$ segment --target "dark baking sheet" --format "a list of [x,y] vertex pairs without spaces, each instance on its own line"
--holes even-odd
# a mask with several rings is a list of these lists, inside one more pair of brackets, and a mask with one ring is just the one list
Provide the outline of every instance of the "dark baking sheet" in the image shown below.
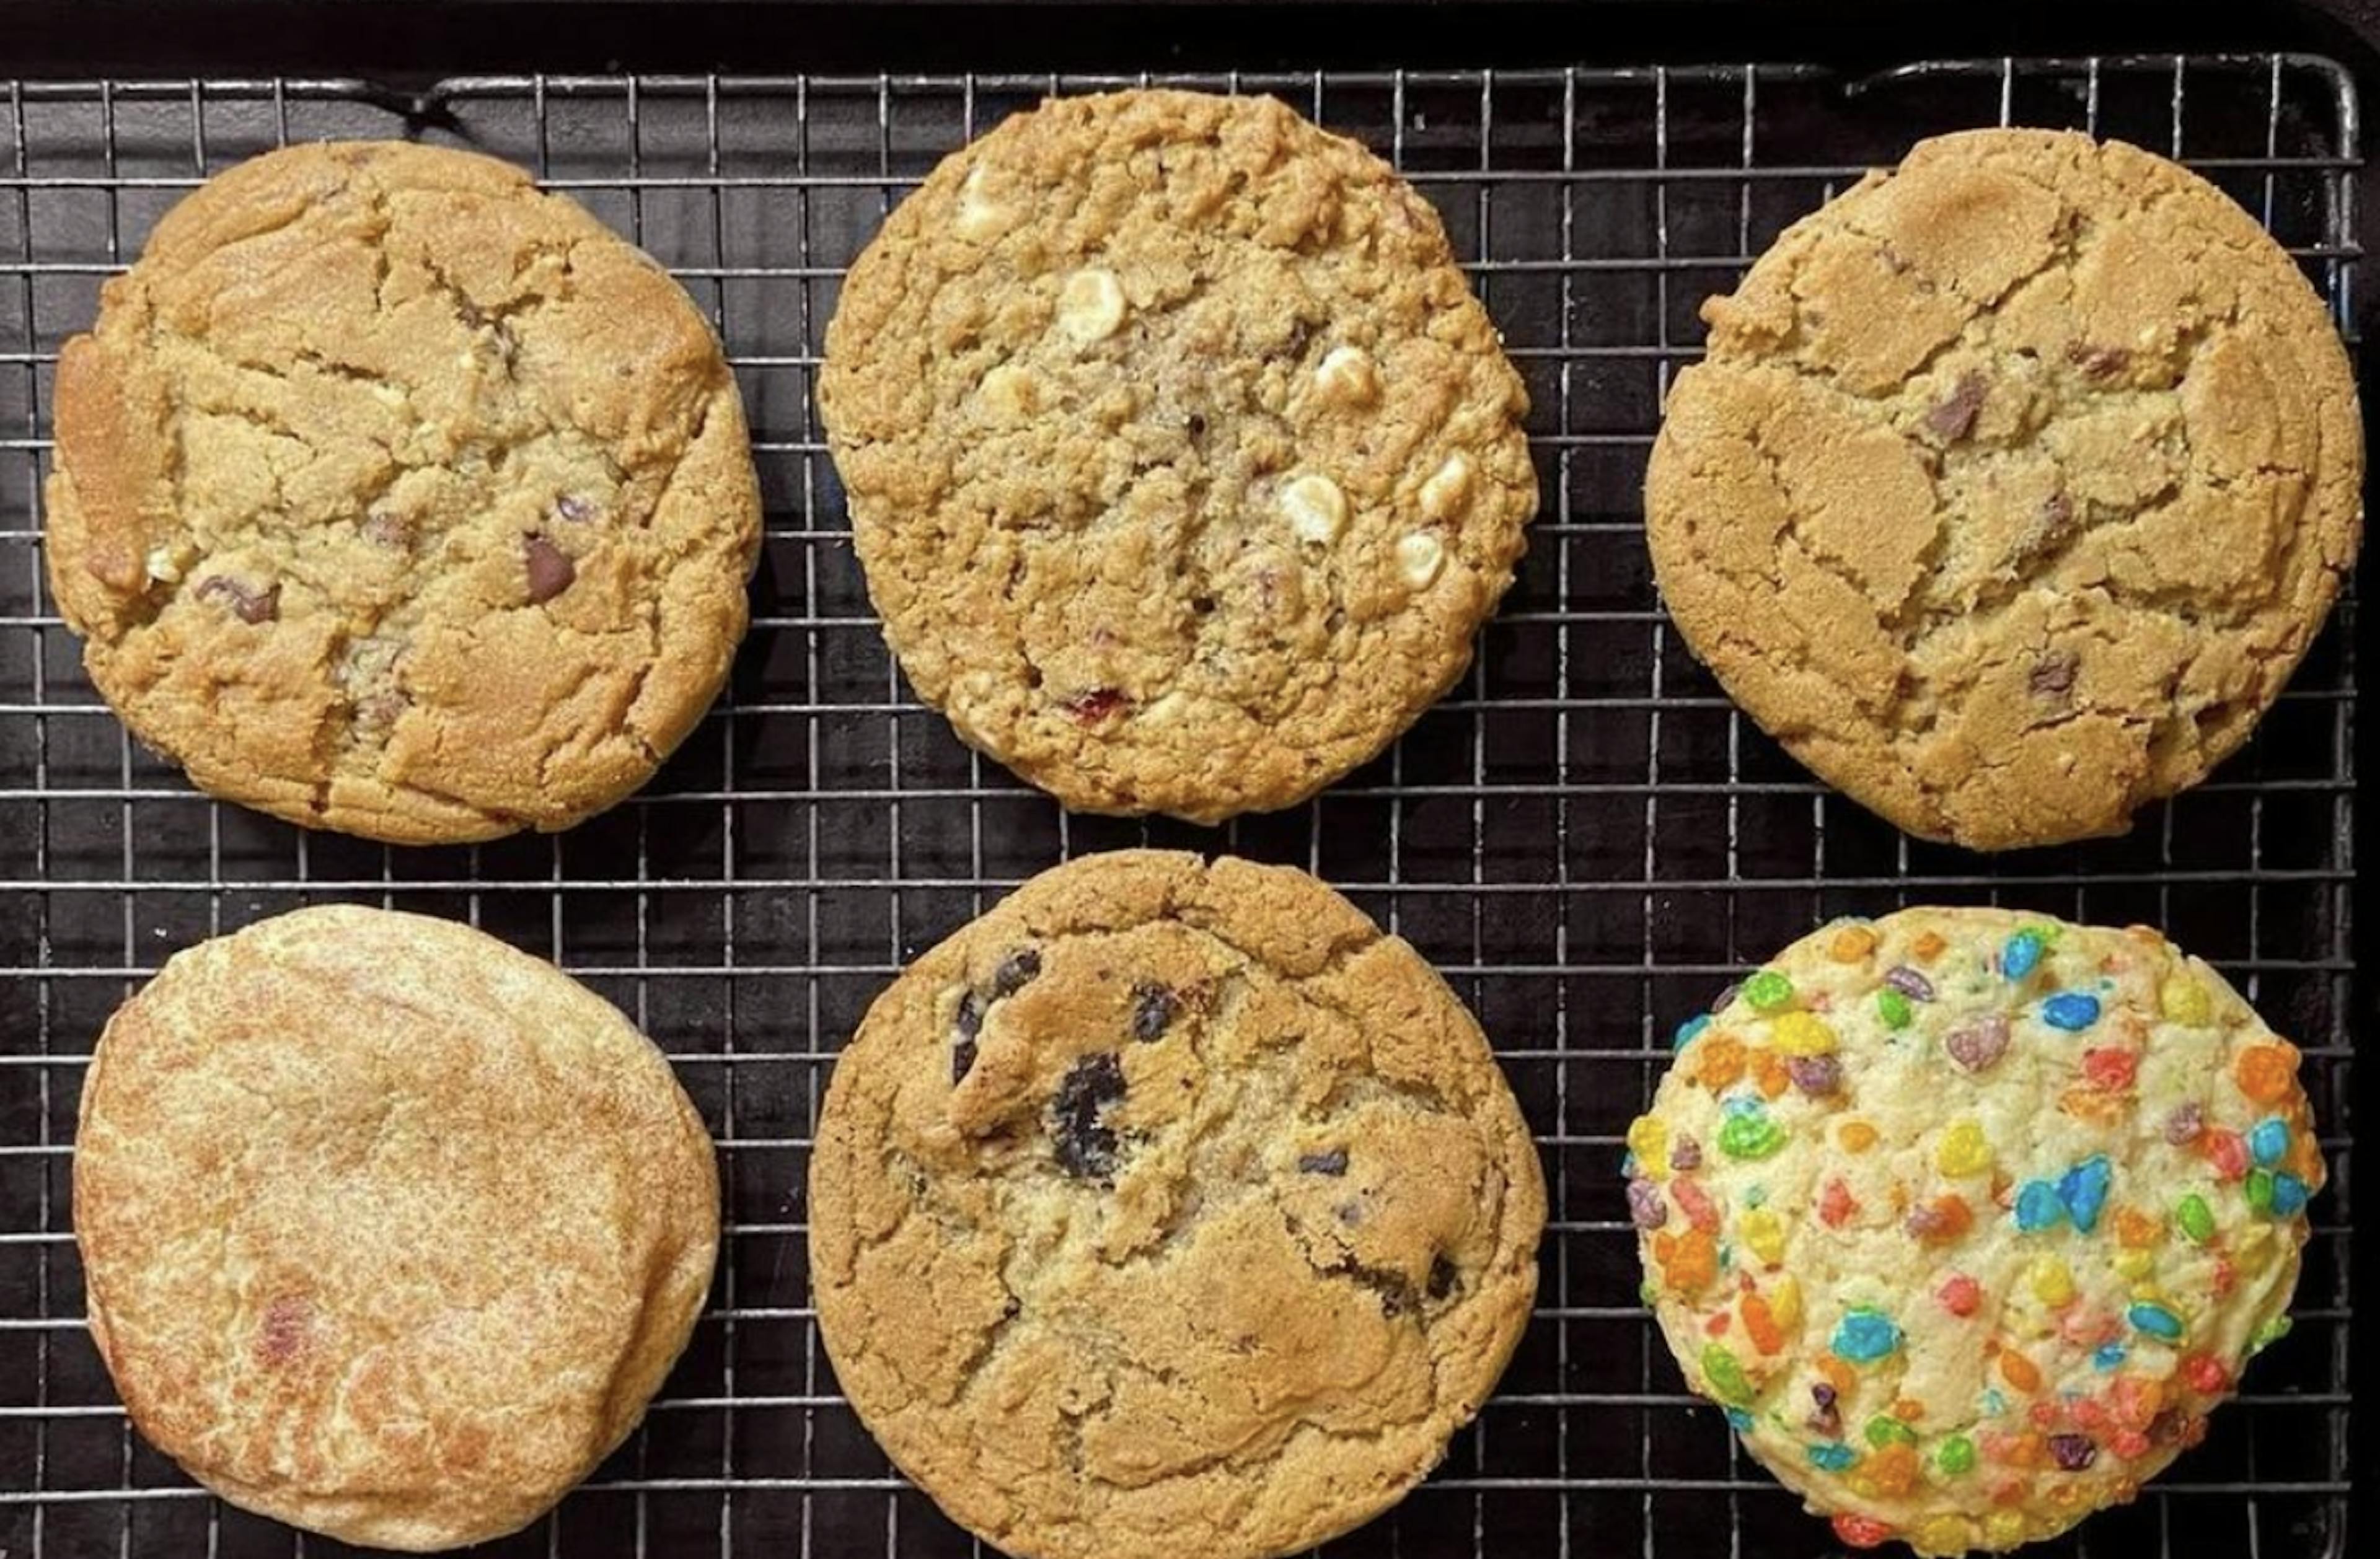
[[[839,272],[906,184],[969,133],[1048,91],[1114,82],[1031,75],[483,79],[387,87],[314,79],[29,81],[0,103],[0,1553],[32,1555],[342,1553],[209,1501],[130,1435],[85,1336],[66,1206],[74,1104],[91,1035],[129,985],[189,940],[307,900],[350,898],[468,918],[572,970],[621,1002],[669,1051],[723,1146],[731,1234],[711,1310],[647,1427],[592,1482],[504,1553],[955,1555],[971,1545],[894,1477],[836,1396],[807,1309],[799,1190],[817,1096],[835,1048],[892,970],[1025,876],[1066,855],[1144,841],[1230,850],[1316,869],[1418,944],[1479,1009],[1539,1135],[1555,1196],[1540,1310],[1500,1395],[1425,1490],[1330,1554],[1817,1554],[1835,1546],[1690,1397],[1643,1315],[1617,1182],[1618,1137],[1666,1060],[1668,1030],[1735,971],[1825,915],[1929,900],[2018,902],[2083,919],[2155,922],[2218,962],[2305,1046],[2336,1183],[2319,1202],[2295,1334],[2262,1360],[2211,1439],[2136,1507],[2090,1522],[2070,1553],[2342,1553],[2350,1477],[2349,1031],[2363,998],[2352,955],[2356,671],[2350,600],[2246,755],[2123,840],[1988,860],[1907,840],[1818,787],[1734,712],[1667,628],[1649,584],[1636,493],[1665,377],[1701,339],[1694,310],[1791,219],[1924,133],[2000,120],[2088,127],[2181,154],[2266,218],[2345,317],[2357,310],[2359,102],[2353,77],[2325,58],[2265,55],[1909,63],[1883,72],[1768,65],[1204,74],[1196,85],[1270,91],[1393,157],[1439,205],[1529,381],[1545,508],[1528,562],[1469,680],[1389,755],[1304,809],[1218,830],[1070,817],[963,748],[905,693],[869,617],[808,390]],[[287,138],[409,133],[474,144],[532,165],[668,261],[721,322],[749,405],[771,515],[754,627],[727,700],[647,793],[573,834],[455,851],[394,851],[299,831],[196,798],[94,702],[40,580],[38,499],[55,346],[88,320],[98,284],[197,176]]]

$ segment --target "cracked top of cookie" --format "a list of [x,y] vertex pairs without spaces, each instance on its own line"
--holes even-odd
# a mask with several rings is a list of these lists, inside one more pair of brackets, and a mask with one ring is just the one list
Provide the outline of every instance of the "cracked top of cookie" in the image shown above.
[[1488,1396],[1517,1342],[1532,1304],[1545,1189],[1526,1125],[1473,1018],[1420,957],[1319,882],[1295,870],[1144,850],[1099,855],[1047,872],[911,966],[877,1002],[836,1067],[809,1174],[812,1279],[822,1333],[844,1391],[892,1458],[955,1518],[1007,1551],[1041,1559],[1160,1552],[1187,1559],[1249,1559],[1303,1549],[1370,1518],[1422,1478]]
[[520,169],[478,155],[398,143],[333,143],[278,151],[217,175],[165,215],[130,272],[106,284],[94,330],[67,344],[57,369],[56,465],[46,492],[52,586],[98,688],[142,740],[180,763],[207,792],[302,823],[400,842],[441,842],[568,826],[638,788],[692,727],[715,695],[747,622],[746,586],[759,546],[759,499],[737,391],[709,326],[667,273],[567,199],[539,193]]
[[849,274],[829,332],[819,394],[870,593],[909,681],[966,739],[1077,810],[1172,814],[1202,823],[1300,801],[1378,754],[1462,675],[1476,631],[1509,586],[1538,496],[1522,423],[1528,400],[1430,205],[1377,157],[1270,99],[1148,90],[1054,101],[1008,120],[945,161],[893,212]]
[[2191,785],[2244,742],[2321,625],[2361,538],[2362,433],[2349,364],[2323,305],[2284,250],[2216,187],[2161,157],[2066,131],[1985,130],[1932,139],[1787,231],[1731,296],[1708,300],[1708,358],[1679,374],[1647,475],[1647,526],[1662,592],[1683,636],[1749,714],[1824,779],[1912,833],[1995,850],[2122,831],[2136,808]]

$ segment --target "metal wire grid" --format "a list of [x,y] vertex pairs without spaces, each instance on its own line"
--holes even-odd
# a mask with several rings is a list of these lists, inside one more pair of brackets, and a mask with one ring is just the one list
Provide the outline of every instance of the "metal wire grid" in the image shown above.
[[[1802,66],[1212,77],[1186,85],[1273,92],[1387,154],[1436,202],[1528,381],[1546,510],[1520,582],[1466,683],[1390,755],[1305,808],[1221,830],[1070,817],[971,754],[907,696],[869,617],[808,391],[839,274],[882,213],[942,151],[1044,92],[1121,83],[1074,79],[479,79],[406,95],[347,80],[11,84],[0,132],[0,1555],[343,1553],[208,1500],[132,1435],[85,1335],[67,1204],[74,1106],[91,1037],[128,986],[193,939],[302,902],[346,898],[464,917],[559,962],[622,1003],[670,1054],[722,1145],[729,1232],[713,1302],[646,1428],[553,1517],[495,1549],[519,1554],[958,1554],[974,1546],[892,1474],[834,1391],[807,1303],[800,1186],[817,1102],[833,1051],[892,971],[1027,875],[1069,854],[1145,841],[1227,849],[1315,869],[1420,946],[1479,1010],[1539,1135],[1554,1195],[1540,1309],[1500,1393],[1427,1487],[1330,1554],[1791,1554],[1832,1546],[1689,1396],[1645,1318],[1614,1176],[1621,1133],[1666,1059],[1668,1028],[1725,978],[1823,915],[1930,900],[2006,900],[2093,920],[2149,920],[2222,963],[2305,1048],[2335,1186],[2319,1202],[2295,1335],[2262,1360],[2212,1438],[2136,1507],[2090,1522],[2077,1553],[2339,1553],[2346,1505],[2353,629],[2350,600],[2245,755],[2122,840],[1990,860],[1912,842],[1818,787],[1735,713],[1664,624],[1643,556],[1638,486],[1668,375],[1699,350],[1694,312],[1789,221],[1920,135],[1982,122],[2075,125],[2180,155],[2259,212],[2350,323],[2360,142],[2352,79],[2318,58],[1930,62],[1856,80]],[[94,700],[41,579],[39,498],[55,354],[162,210],[205,174],[289,139],[401,133],[467,141],[528,164],[669,262],[719,322],[749,405],[771,517],[753,633],[724,702],[649,792],[569,835],[448,851],[396,851],[299,831],[196,798]]]

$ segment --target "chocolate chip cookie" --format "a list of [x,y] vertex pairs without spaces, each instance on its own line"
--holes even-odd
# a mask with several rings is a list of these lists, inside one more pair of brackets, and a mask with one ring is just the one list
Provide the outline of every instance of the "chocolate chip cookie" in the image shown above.
[[300,823],[398,842],[443,842],[567,827],[643,785],[715,697],[747,622],[746,582],[758,555],[759,505],[740,401],[716,341],[686,295],[658,267],[565,198],[540,194],[519,169],[477,155],[400,143],[346,143],[282,150],[219,175],[164,216],[129,272],[107,284],[95,329],[66,344],[56,373],[56,465],[47,488],[47,553],[53,589],[96,687],[143,742],[176,760],[206,792]]
[[1661,1328],[1695,1389],[1721,1405],[1747,1448],[1858,1548],[1897,1540],[1927,1555],[2007,1549],[2063,1531],[2100,1506],[2124,1502],[2205,1433],[2207,1416],[2234,1393],[2249,1357],[2283,1333],[2323,1168],[2295,1048],[2275,1035],[2219,975],[2148,928],[2087,927],[2001,909],[1920,909],[1830,925],[1796,943],[1679,1029],[1679,1054],[1650,1111],[1630,1129],[1626,1194]]
[[1076,810],[1215,820],[1297,803],[1375,755],[1462,675],[1476,631],[1509,586],[1537,493],[1522,425],[1527,399],[1429,204],[1366,149],[1321,131],[1271,99],[1143,91],[1055,101],[1009,120],[945,161],[892,214],[847,277],[828,336],[819,397],[872,598],[909,681],[969,741]]
[[1707,302],[1708,358],[1678,375],[1646,479],[1647,525],[1661,588],[1681,634],[1747,713],[1821,777],[1910,832],[1989,850],[2123,831],[2137,808],[2193,784],[2242,743],[2307,649],[2356,553],[2362,526],[2362,437],[2350,366],[2323,305],[2283,249],[2220,190],[2160,157],[2072,133],[2008,129],[1934,139],[1787,231],[1732,295]]
[[459,1546],[510,1532],[540,1516],[626,1436],[687,1339],[709,1287],[719,1234],[718,1186],[710,1140],[663,1057],[616,1009],[551,966],[468,927],[415,915],[346,906],[300,910],[187,949],[117,1011],[99,1042],[82,1094],[74,1162],[74,1213],[94,1341],[140,1433],[230,1503],[354,1543],[419,1551]]
[[1164,852],[1099,854],[1046,873],[913,964],[876,1003],[836,1066],[809,1172],[811,1272],[821,1332],[843,1389],[897,1464],[964,1526],[1026,1559],[1162,1553],[1179,1559],[1251,1559],[1305,1549],[1380,1513],[1424,1476],[1489,1394],[1528,1319],[1545,1207],[1542,1178],[1525,1123],[1474,1020],[1424,961],[1320,883],[1293,870]]

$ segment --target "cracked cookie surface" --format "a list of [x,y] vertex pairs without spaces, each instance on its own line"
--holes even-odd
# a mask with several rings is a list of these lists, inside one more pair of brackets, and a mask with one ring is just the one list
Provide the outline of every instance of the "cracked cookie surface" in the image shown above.
[[1205,823],[1296,803],[1377,755],[1452,684],[1470,662],[1473,636],[1509,586],[1538,496],[1524,432],[1526,395],[1427,202],[1362,146],[1322,132],[1275,100],[1149,90],[1054,101],[1006,122],[946,160],[892,214],[846,280],[828,336],[819,396],[871,595],[909,681],[969,742],[1081,811],[1170,814]]
[[661,1053],[613,1007],[552,966],[467,927],[420,916],[341,905],[300,910],[186,949],[116,1011],[98,1044],[82,1095],[74,1161],[74,1215],[94,1340],[140,1432],[206,1486],[239,1506],[358,1544],[417,1550],[461,1546],[521,1528],[562,1496],[629,1432],[687,1339],[710,1284],[719,1232],[718,1184],[710,1137]]
[[961,1524],[1027,1559],[1160,1552],[1184,1559],[1257,1559],[1308,1547],[1380,1513],[1424,1476],[1492,1390],[1531,1311],[1545,1188],[1525,1123],[1475,1021],[1420,956],[1303,872],[1140,850],[1098,855],[1047,872],[913,964],[876,1003],[836,1065],[808,1179],[812,1280],[822,1334],[843,1388],[891,1456]]
[[2238,205],[2193,174],[2135,148],[2066,132],[1988,129],[1930,140],[1786,232],[1732,295],[1707,301],[1708,358],[1677,376],[1647,474],[1645,518],[1662,594],[1682,635],[1747,713],[1823,779],[1912,833],[1989,850],[2121,832],[2136,808],[2193,784],[2245,741],[2318,632],[2361,539],[2362,430],[2350,367],[2324,306],[2284,251]]
[[2003,1549],[2057,1535],[2103,1505],[2124,1502],[2206,1432],[2206,1417],[2234,1393],[2249,1357],[2282,1334],[2324,1169],[2295,1048],[2275,1035],[2221,976],[2147,927],[2095,928],[2006,910],[1913,908],[1874,921],[1839,921],[1793,944],[1678,1030],[1678,1057],[1628,1136],[1626,1201],[1645,1267],[1647,1299],[1693,1388],[1720,1405],[1748,1450],[1859,1549],[1896,1540],[1926,1555]]
[[642,786],[715,697],[747,620],[746,584],[758,555],[759,506],[740,400],[715,338],[677,284],[571,200],[539,192],[521,170],[480,155],[394,142],[293,147],[234,167],[174,207],[128,272],[107,283],[94,330],[67,343],[57,368],[57,463],[46,489],[46,545],[53,588],[96,687],[142,741],[181,764],[201,790],[301,823],[401,843],[451,842],[570,826]]

